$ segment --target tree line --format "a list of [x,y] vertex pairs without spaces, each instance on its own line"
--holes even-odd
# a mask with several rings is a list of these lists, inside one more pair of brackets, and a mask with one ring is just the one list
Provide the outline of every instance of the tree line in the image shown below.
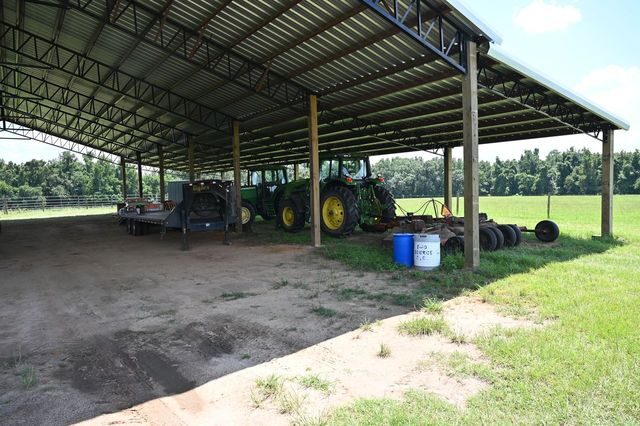
[[[479,168],[480,194],[497,196],[558,194],[565,195],[586,195],[599,193],[601,182],[601,155],[585,149],[577,150],[571,149],[563,152],[551,151],[545,159],[540,158],[539,150],[527,151],[517,160],[480,161]],[[92,195],[121,196],[121,167],[108,162],[97,161],[87,156],[80,159],[69,152],[64,152],[57,158],[49,161],[33,160],[21,164],[0,160],[0,197],[77,196]],[[390,190],[396,198],[442,196],[444,165],[441,158],[432,159],[395,157],[381,160],[373,166],[374,173],[385,178]],[[615,192],[623,194],[640,194],[640,150],[621,152],[614,155]],[[457,158],[453,163],[453,194],[463,194],[463,161]],[[143,173],[143,190],[145,194],[158,194],[160,190],[158,173]],[[138,189],[137,169],[135,165],[127,165],[127,194],[136,194]],[[183,173],[166,172],[165,182],[187,179]],[[231,178],[229,172],[224,177]]]
[[[544,195],[548,194],[571,195],[586,195],[599,194],[601,190],[601,155],[585,149],[579,150],[572,148],[563,152],[555,150],[550,152],[545,159],[540,158],[539,150],[527,151],[517,160],[501,160],[497,157],[495,162],[481,161],[479,165],[479,183],[481,195],[507,196],[512,195]],[[441,158],[425,159],[419,157],[411,158],[395,157],[378,161],[373,167],[375,173],[385,178],[391,192],[398,198],[441,196],[443,192],[444,163]],[[615,193],[624,194],[640,194],[640,150],[630,152],[620,152],[614,154],[614,169]],[[463,194],[463,161],[456,158],[453,162],[453,194]]]
[[[0,198],[58,196],[62,197],[69,196],[99,195],[119,197],[122,193],[122,180],[120,166],[104,161],[97,161],[85,155],[81,160],[66,150],[58,158],[47,161],[35,159],[21,164],[10,162],[0,159]],[[160,186],[158,173],[143,173],[143,190],[145,194],[158,194]],[[127,193],[131,195],[138,193],[138,182],[137,167],[131,164],[126,166],[127,180]],[[171,180],[185,179],[184,175],[179,173],[167,172],[165,178],[167,182]]]

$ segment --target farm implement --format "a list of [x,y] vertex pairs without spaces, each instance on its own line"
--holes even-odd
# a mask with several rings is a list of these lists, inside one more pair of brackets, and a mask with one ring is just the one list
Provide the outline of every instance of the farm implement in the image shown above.
[[[399,206],[395,206],[404,214],[384,225],[395,233],[416,233],[435,234],[439,235],[443,249],[448,252],[464,251],[464,218],[454,216],[446,205],[434,199],[429,199],[415,212],[407,212]],[[486,251],[493,251],[508,247],[518,246],[521,242],[523,233],[533,233],[540,242],[548,243],[555,241],[559,235],[559,227],[551,220],[542,220],[532,229],[525,226],[518,226],[514,224],[500,224],[489,218],[486,213],[480,213],[479,218],[480,231],[479,229],[480,249]]]

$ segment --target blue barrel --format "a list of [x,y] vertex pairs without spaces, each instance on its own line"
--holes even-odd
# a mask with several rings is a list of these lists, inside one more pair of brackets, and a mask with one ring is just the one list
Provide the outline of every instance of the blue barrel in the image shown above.
[[393,236],[393,260],[396,264],[403,265],[410,268],[414,265],[414,235],[409,233],[395,233]]

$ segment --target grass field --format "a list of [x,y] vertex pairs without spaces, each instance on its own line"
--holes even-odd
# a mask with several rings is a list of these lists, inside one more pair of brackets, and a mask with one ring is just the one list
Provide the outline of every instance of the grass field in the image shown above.
[[11,220],[34,219],[60,217],[82,216],[89,215],[98,215],[116,212],[116,207],[115,206],[101,207],[91,207],[87,208],[83,207],[74,207],[54,209],[36,210],[29,210],[11,211],[7,214],[3,214],[0,210],[0,220]]
[[[551,217],[561,226],[561,236],[557,246],[508,250],[482,254],[480,271],[472,274],[454,270],[444,277],[436,273],[425,279],[423,286],[444,279],[455,281],[461,277],[468,287],[471,282],[477,286],[475,294],[489,302],[497,304],[513,315],[526,315],[549,321],[542,329],[509,331],[498,330],[475,341],[489,360],[492,372],[490,376],[491,386],[470,400],[466,409],[459,410],[435,396],[416,391],[406,395],[405,401],[379,400],[361,400],[334,413],[329,421],[335,424],[512,424],[640,424],[640,325],[640,196],[615,196],[615,231],[618,241],[592,241],[589,236],[599,233],[599,197],[553,197]],[[481,199],[480,208],[498,221],[533,226],[537,221],[546,217],[546,197],[486,197]],[[404,209],[413,209],[422,204],[420,200],[399,200]]]

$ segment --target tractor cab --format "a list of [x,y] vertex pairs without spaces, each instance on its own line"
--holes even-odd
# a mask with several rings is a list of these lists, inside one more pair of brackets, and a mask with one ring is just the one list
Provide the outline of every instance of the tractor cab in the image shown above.
[[265,220],[271,220],[276,214],[274,201],[277,195],[278,189],[287,184],[288,180],[286,168],[281,166],[267,166],[249,169],[246,175],[246,184],[242,188],[242,209],[241,213],[242,223],[245,228],[249,228],[258,214]]
[[362,156],[355,156],[344,154],[321,158],[320,165],[320,178],[322,182],[328,182],[334,180],[338,180],[345,184],[350,185],[354,184],[354,181],[363,181],[367,179],[371,176],[371,169],[368,157]]

